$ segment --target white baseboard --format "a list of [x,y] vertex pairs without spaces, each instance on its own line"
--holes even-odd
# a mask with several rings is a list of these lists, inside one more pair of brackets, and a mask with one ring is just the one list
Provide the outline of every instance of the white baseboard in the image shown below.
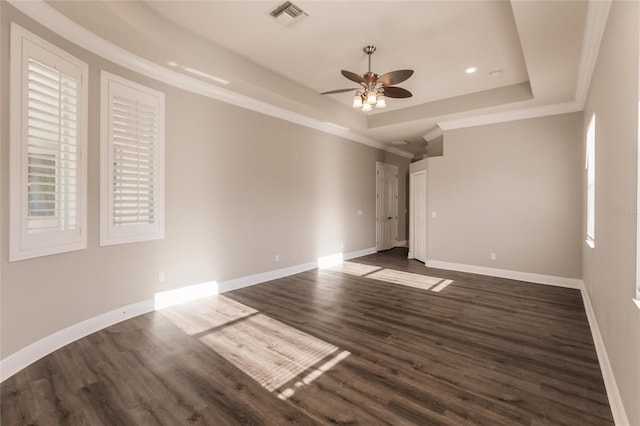
[[582,297],[591,332],[606,390],[615,425],[623,426],[630,425],[615,378],[609,358],[605,346],[587,290],[583,283],[581,290]]
[[[215,281],[187,286],[163,292],[157,293],[154,298],[113,310],[68,327],[35,342],[0,361],[0,383],[47,355],[66,345],[93,333],[122,321],[162,308],[187,302],[212,295],[229,291],[288,276],[314,269],[318,267],[318,260],[307,263],[218,283]],[[374,247],[342,254],[343,259],[346,260],[374,253],[376,249]]]
[[68,344],[88,335],[117,323],[154,310],[154,304],[152,299],[129,305],[97,316],[66,328],[35,342],[0,361],[0,383],[43,357]]
[[407,240],[403,240],[401,241],[396,241],[396,247],[406,247],[408,245],[408,241]]
[[497,277],[535,283],[577,289],[583,288],[582,280],[577,279],[553,276],[531,273],[486,267],[433,260],[427,260],[424,266],[436,268],[477,274]]
[[364,256],[376,253],[377,251],[376,247],[371,247],[369,248],[360,250],[347,253],[343,255],[344,260],[347,260]]
[[153,300],[155,310],[157,310],[185,303],[206,297],[218,294],[219,292],[219,286],[216,281],[212,281],[199,284],[191,285],[156,293]]
[[[273,280],[285,277],[310,270],[318,268],[318,260],[311,262],[271,271],[225,281],[219,284],[219,293],[222,293]],[[376,252],[376,248],[374,247],[342,254],[342,258],[346,260],[371,254]]]
[[223,293],[277,279],[314,269],[317,267],[317,261],[315,262],[310,262],[285,268],[280,269],[243,277],[221,282],[219,285],[219,293]]

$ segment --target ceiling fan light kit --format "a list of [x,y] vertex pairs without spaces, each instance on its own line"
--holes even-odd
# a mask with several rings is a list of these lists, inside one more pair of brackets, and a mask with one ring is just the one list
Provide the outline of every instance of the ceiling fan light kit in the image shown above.
[[341,93],[356,90],[352,106],[366,112],[371,111],[373,107],[382,108],[386,107],[386,97],[393,98],[407,98],[412,96],[411,91],[398,87],[392,85],[405,81],[413,74],[413,70],[399,70],[380,75],[376,74],[371,71],[371,55],[377,50],[374,45],[364,46],[363,50],[368,56],[368,72],[363,75],[359,75],[350,71],[342,70],[341,72],[343,76],[350,80],[360,84],[361,87],[354,89],[339,89],[321,93],[323,95]]
[[374,90],[369,91],[367,97],[367,103],[371,104],[372,105],[376,104],[377,98],[377,92],[374,88]]
[[362,94],[359,93],[354,96],[353,105],[354,108],[362,108],[364,104]]

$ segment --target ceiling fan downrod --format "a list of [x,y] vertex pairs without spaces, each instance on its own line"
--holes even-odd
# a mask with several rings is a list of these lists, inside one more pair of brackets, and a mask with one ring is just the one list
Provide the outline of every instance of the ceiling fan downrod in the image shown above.
[[363,48],[363,50],[368,56],[368,70],[367,74],[370,75],[374,75],[371,71],[371,55],[376,51],[376,47],[372,45],[368,45]]

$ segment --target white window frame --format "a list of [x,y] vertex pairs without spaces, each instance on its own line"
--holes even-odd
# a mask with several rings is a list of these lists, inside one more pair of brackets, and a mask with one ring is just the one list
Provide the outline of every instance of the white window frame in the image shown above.
[[586,172],[587,176],[586,197],[587,202],[586,207],[586,242],[589,247],[595,248],[595,222],[596,218],[595,199],[595,191],[596,181],[595,177],[596,157],[596,115],[593,114],[587,127],[586,136]]
[[[101,191],[100,199],[101,203],[101,225],[100,242],[101,246],[161,239],[164,239],[164,189],[165,185],[164,166],[164,106],[165,98],[163,93],[102,70],[101,77]],[[156,155],[154,163],[153,222],[146,222],[122,224],[117,224],[114,215],[114,155],[112,109],[113,98],[117,92],[149,105],[157,106],[157,116],[154,142]]]
[[[87,146],[88,68],[86,63],[12,22],[10,30],[10,186],[10,205],[9,212],[10,234],[9,261],[15,261],[83,249],[87,247],[87,159],[85,154]],[[28,217],[29,207],[28,199],[29,191],[28,172],[29,141],[28,130],[28,64],[29,58],[77,78],[78,83],[77,90],[76,168],[75,217],[75,226],[70,230],[60,226],[56,229],[34,232],[29,231],[30,221]]]
[[[640,87],[639,85],[638,102],[638,114],[636,127],[638,132],[637,137],[638,138],[637,145],[637,186],[636,191],[637,195],[636,216],[636,280],[635,299],[632,300],[640,310]],[[640,81],[640,74],[639,76],[639,83]]]

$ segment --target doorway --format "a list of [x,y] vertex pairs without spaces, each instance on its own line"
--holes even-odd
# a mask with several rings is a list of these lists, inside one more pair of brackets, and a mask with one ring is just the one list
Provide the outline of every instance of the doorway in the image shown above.
[[398,234],[398,170],[397,166],[376,162],[376,247],[377,251],[388,250],[396,246]]
[[427,256],[427,172],[423,170],[411,174],[410,179],[410,219],[409,258],[413,258],[426,264]]

